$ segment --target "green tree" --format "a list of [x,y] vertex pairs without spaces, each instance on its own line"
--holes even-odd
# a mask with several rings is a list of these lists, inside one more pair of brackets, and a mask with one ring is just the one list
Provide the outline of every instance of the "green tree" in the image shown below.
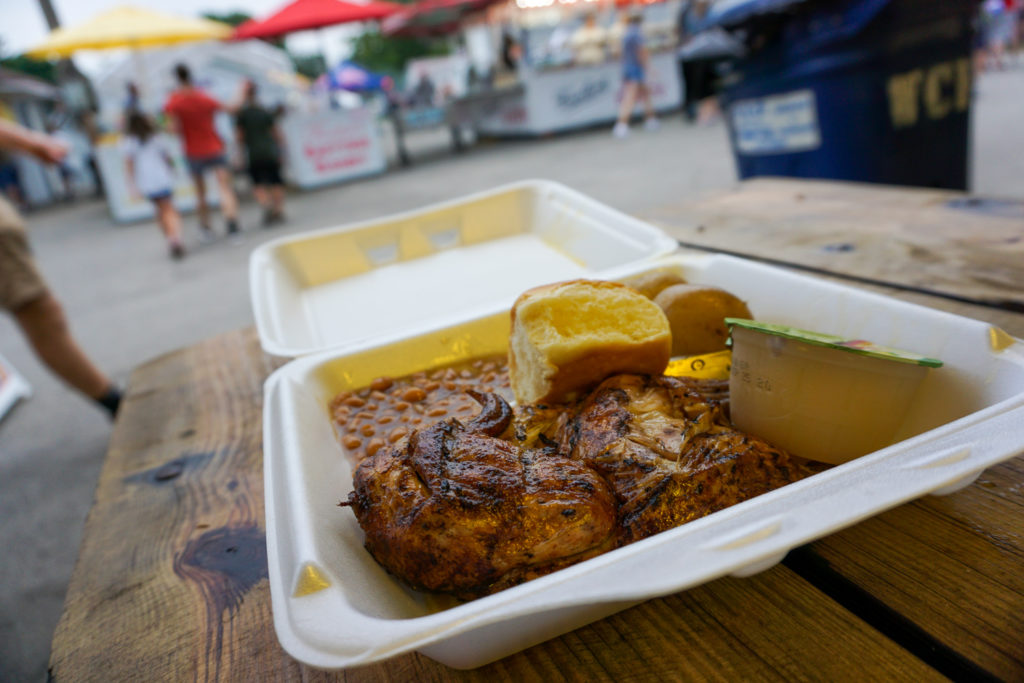
[[226,13],[206,12],[202,13],[202,17],[212,20],[228,24],[233,27],[237,27],[252,18],[250,14],[240,11],[231,11]]
[[326,72],[326,64],[323,55],[318,54],[302,55],[293,54],[289,52],[288,55],[294,65],[296,72],[310,79],[315,79]]
[[430,56],[442,56],[450,53],[449,47],[444,41],[399,37],[386,37],[375,31],[367,31],[358,37],[353,44],[354,50],[351,60],[370,70],[397,75],[402,73],[407,62],[411,59]]
[[51,83],[57,83],[57,74],[55,64],[49,61],[32,58],[24,55],[17,55],[5,56],[6,50],[0,38],[0,66],[45,80]]
[[[250,14],[238,10],[223,13],[209,12],[201,13],[204,18],[224,23],[236,28],[246,22],[253,18]],[[266,42],[284,50],[284,37],[262,39]]]
[[0,59],[0,66],[32,76],[36,77],[54,84],[57,82],[57,76],[55,63],[43,60],[36,59],[22,55]]

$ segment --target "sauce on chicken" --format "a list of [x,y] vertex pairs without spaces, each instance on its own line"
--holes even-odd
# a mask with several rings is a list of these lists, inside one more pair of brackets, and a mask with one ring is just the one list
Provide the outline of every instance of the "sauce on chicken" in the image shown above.
[[489,594],[682,524],[813,474],[816,468],[755,437],[736,431],[729,422],[728,381],[629,374],[611,376],[573,404],[509,407],[508,374],[502,358],[491,358],[401,379],[380,378],[365,390],[339,395],[330,404],[343,443],[356,457],[353,491],[341,505],[351,507],[365,533],[367,550],[389,571],[413,587],[469,599]]

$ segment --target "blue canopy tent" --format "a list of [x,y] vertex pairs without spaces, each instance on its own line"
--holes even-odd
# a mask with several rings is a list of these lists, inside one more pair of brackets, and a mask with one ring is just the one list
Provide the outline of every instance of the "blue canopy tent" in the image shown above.
[[318,85],[332,91],[341,90],[360,93],[384,91],[389,90],[393,82],[391,76],[377,74],[351,61],[345,60],[330,70],[318,80]]

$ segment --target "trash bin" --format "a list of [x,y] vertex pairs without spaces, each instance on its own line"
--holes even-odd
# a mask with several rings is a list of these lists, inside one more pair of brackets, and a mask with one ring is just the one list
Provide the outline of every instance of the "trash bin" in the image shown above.
[[750,0],[720,3],[729,10],[708,21],[743,36],[749,49],[744,56],[729,63],[720,92],[740,177],[767,175],[848,180],[966,190],[968,181],[969,118],[972,84],[971,50],[978,2],[969,0]]

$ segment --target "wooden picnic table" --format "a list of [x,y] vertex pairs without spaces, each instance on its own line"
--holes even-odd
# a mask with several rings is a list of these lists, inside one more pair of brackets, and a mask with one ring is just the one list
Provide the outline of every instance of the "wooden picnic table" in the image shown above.
[[[791,552],[781,565],[749,578],[726,578],[644,603],[471,672],[453,670],[415,653],[344,672],[322,672],[299,664],[282,650],[274,633],[267,576],[261,443],[263,380],[281,363],[262,354],[252,328],[225,334],[153,360],[134,371],[112,438],[52,649],[50,669],[53,680],[360,680],[398,681],[645,680],[1024,679],[1024,456],[986,470],[974,484],[952,495],[913,501]],[[652,209],[644,214],[691,247],[736,252],[823,273],[895,297],[989,322],[1012,335],[1023,338],[1024,208],[1011,203],[982,207],[954,193],[817,182],[762,180],[696,202]]]

